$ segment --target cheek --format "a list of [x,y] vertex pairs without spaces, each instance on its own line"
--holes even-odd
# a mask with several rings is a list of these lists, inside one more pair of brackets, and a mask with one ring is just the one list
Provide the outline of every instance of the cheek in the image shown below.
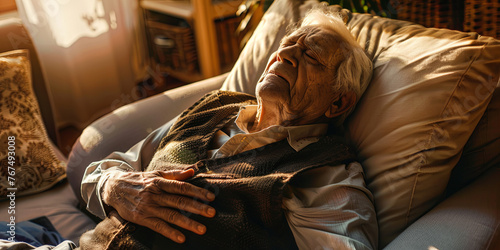
[[308,81],[310,84],[311,85],[318,84],[316,83],[320,82],[321,74],[320,72],[315,72],[313,73],[309,73],[307,76]]
[[292,98],[291,103],[295,110],[299,111],[310,106],[314,99],[318,96],[316,83],[319,77],[315,74],[308,74],[305,72],[299,72],[297,80],[292,90]]
[[304,103],[303,109],[308,112],[315,113],[324,113],[326,109],[330,106],[330,103],[332,99],[332,95],[331,86],[326,84],[316,84],[309,87],[303,99],[303,105]]
[[314,88],[308,88],[303,90],[305,91],[301,93],[300,97],[293,98],[292,101],[292,105],[296,112],[301,113],[306,112],[308,113],[316,107],[320,97],[320,91]]

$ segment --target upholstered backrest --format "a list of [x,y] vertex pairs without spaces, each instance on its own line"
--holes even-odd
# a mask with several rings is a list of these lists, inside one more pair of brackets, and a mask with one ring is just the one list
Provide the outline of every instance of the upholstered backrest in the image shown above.
[[[380,247],[384,246],[415,220],[439,202],[445,194],[451,171],[457,163],[468,140],[472,154],[469,163],[486,151],[492,155],[490,163],[475,166],[478,173],[498,160],[498,148],[485,148],[492,141],[498,145],[499,135],[489,119],[481,121],[496,138],[478,141],[469,138],[480,120],[498,85],[500,70],[500,42],[488,37],[480,37],[476,34],[439,29],[431,29],[408,22],[373,17],[369,15],[355,14],[347,26],[374,62],[374,74],[370,85],[347,123],[347,135],[358,152],[360,161],[364,166],[367,184],[374,195],[380,230]],[[223,89],[254,94],[255,86],[271,53],[277,49],[280,39],[284,36],[286,27],[304,15],[308,8],[319,3],[285,0],[276,0],[266,13],[224,84]],[[498,96],[487,111],[488,116],[498,116]],[[471,181],[462,179],[461,183]]]
[[0,52],[4,52],[19,49],[25,49],[29,50],[30,62],[32,70],[32,75],[33,87],[38,101],[45,127],[49,137],[54,144],[58,145],[58,134],[56,130],[52,108],[50,94],[45,83],[45,80],[36,50],[32,42],[32,40],[19,18],[8,18],[10,19],[0,20],[0,45]]
[[500,167],[500,92],[498,84],[492,98],[487,108],[473,133],[464,147],[463,153],[459,161],[452,171],[448,188],[447,195],[450,195],[474,180],[488,169],[495,166]]

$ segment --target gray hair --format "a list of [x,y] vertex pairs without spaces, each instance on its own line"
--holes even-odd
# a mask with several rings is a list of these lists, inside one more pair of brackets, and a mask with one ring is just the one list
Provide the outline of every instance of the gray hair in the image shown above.
[[[308,11],[300,24],[300,27],[321,24],[325,27],[330,29],[339,35],[343,40],[340,47],[345,59],[339,66],[336,73],[336,77],[333,81],[334,90],[340,92],[340,96],[352,90],[356,96],[356,103],[358,102],[365,91],[371,79],[373,67],[372,62],[362,47],[361,47],[347,28],[344,22],[347,18],[337,11],[332,11],[325,5],[320,5]],[[346,113],[336,119],[336,125],[341,125],[345,119],[354,109],[356,105],[353,105]]]

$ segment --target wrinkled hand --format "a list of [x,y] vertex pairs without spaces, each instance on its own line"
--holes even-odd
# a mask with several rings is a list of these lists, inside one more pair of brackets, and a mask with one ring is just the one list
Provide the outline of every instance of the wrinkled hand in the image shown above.
[[212,201],[215,197],[213,193],[183,181],[195,175],[193,169],[184,170],[143,172],[115,172],[107,173],[109,177],[104,186],[102,198],[106,204],[113,207],[123,219],[149,228],[176,242],[181,243],[185,241],[185,236],[179,231],[170,226],[172,224],[191,231],[200,235],[206,233],[206,227],[182,214],[178,210],[201,215],[207,217],[213,217],[215,214],[215,209],[203,203],[203,201]]

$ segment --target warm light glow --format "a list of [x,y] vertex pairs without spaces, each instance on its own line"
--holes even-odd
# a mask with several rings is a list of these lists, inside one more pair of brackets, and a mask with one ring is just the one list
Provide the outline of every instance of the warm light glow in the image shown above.
[[429,246],[428,249],[429,250],[439,250],[439,249],[433,246]]
[[54,17],[49,20],[53,35],[58,45],[66,48],[70,46],[79,39],[83,37],[95,37],[108,31],[109,27],[105,19],[103,18],[105,14],[102,2],[103,1],[95,0],[88,1],[72,1],[69,3],[64,5],[60,5],[60,10],[56,13]]
[[111,11],[109,17],[110,15],[110,25],[112,29],[116,29],[117,27],[117,19],[115,11]]
[[[23,0],[24,9],[26,10],[27,17],[30,23],[40,26],[48,25],[57,45],[65,48],[69,47],[78,40],[83,37],[96,37],[108,31],[109,27],[105,9],[102,0],[70,1],[40,1],[38,6],[34,6],[33,1],[29,0]],[[109,13],[109,18],[113,28],[116,28],[116,13]]]
[[26,14],[28,18],[29,22],[35,25],[39,24],[39,21],[38,16],[32,3],[31,0],[22,0]]

